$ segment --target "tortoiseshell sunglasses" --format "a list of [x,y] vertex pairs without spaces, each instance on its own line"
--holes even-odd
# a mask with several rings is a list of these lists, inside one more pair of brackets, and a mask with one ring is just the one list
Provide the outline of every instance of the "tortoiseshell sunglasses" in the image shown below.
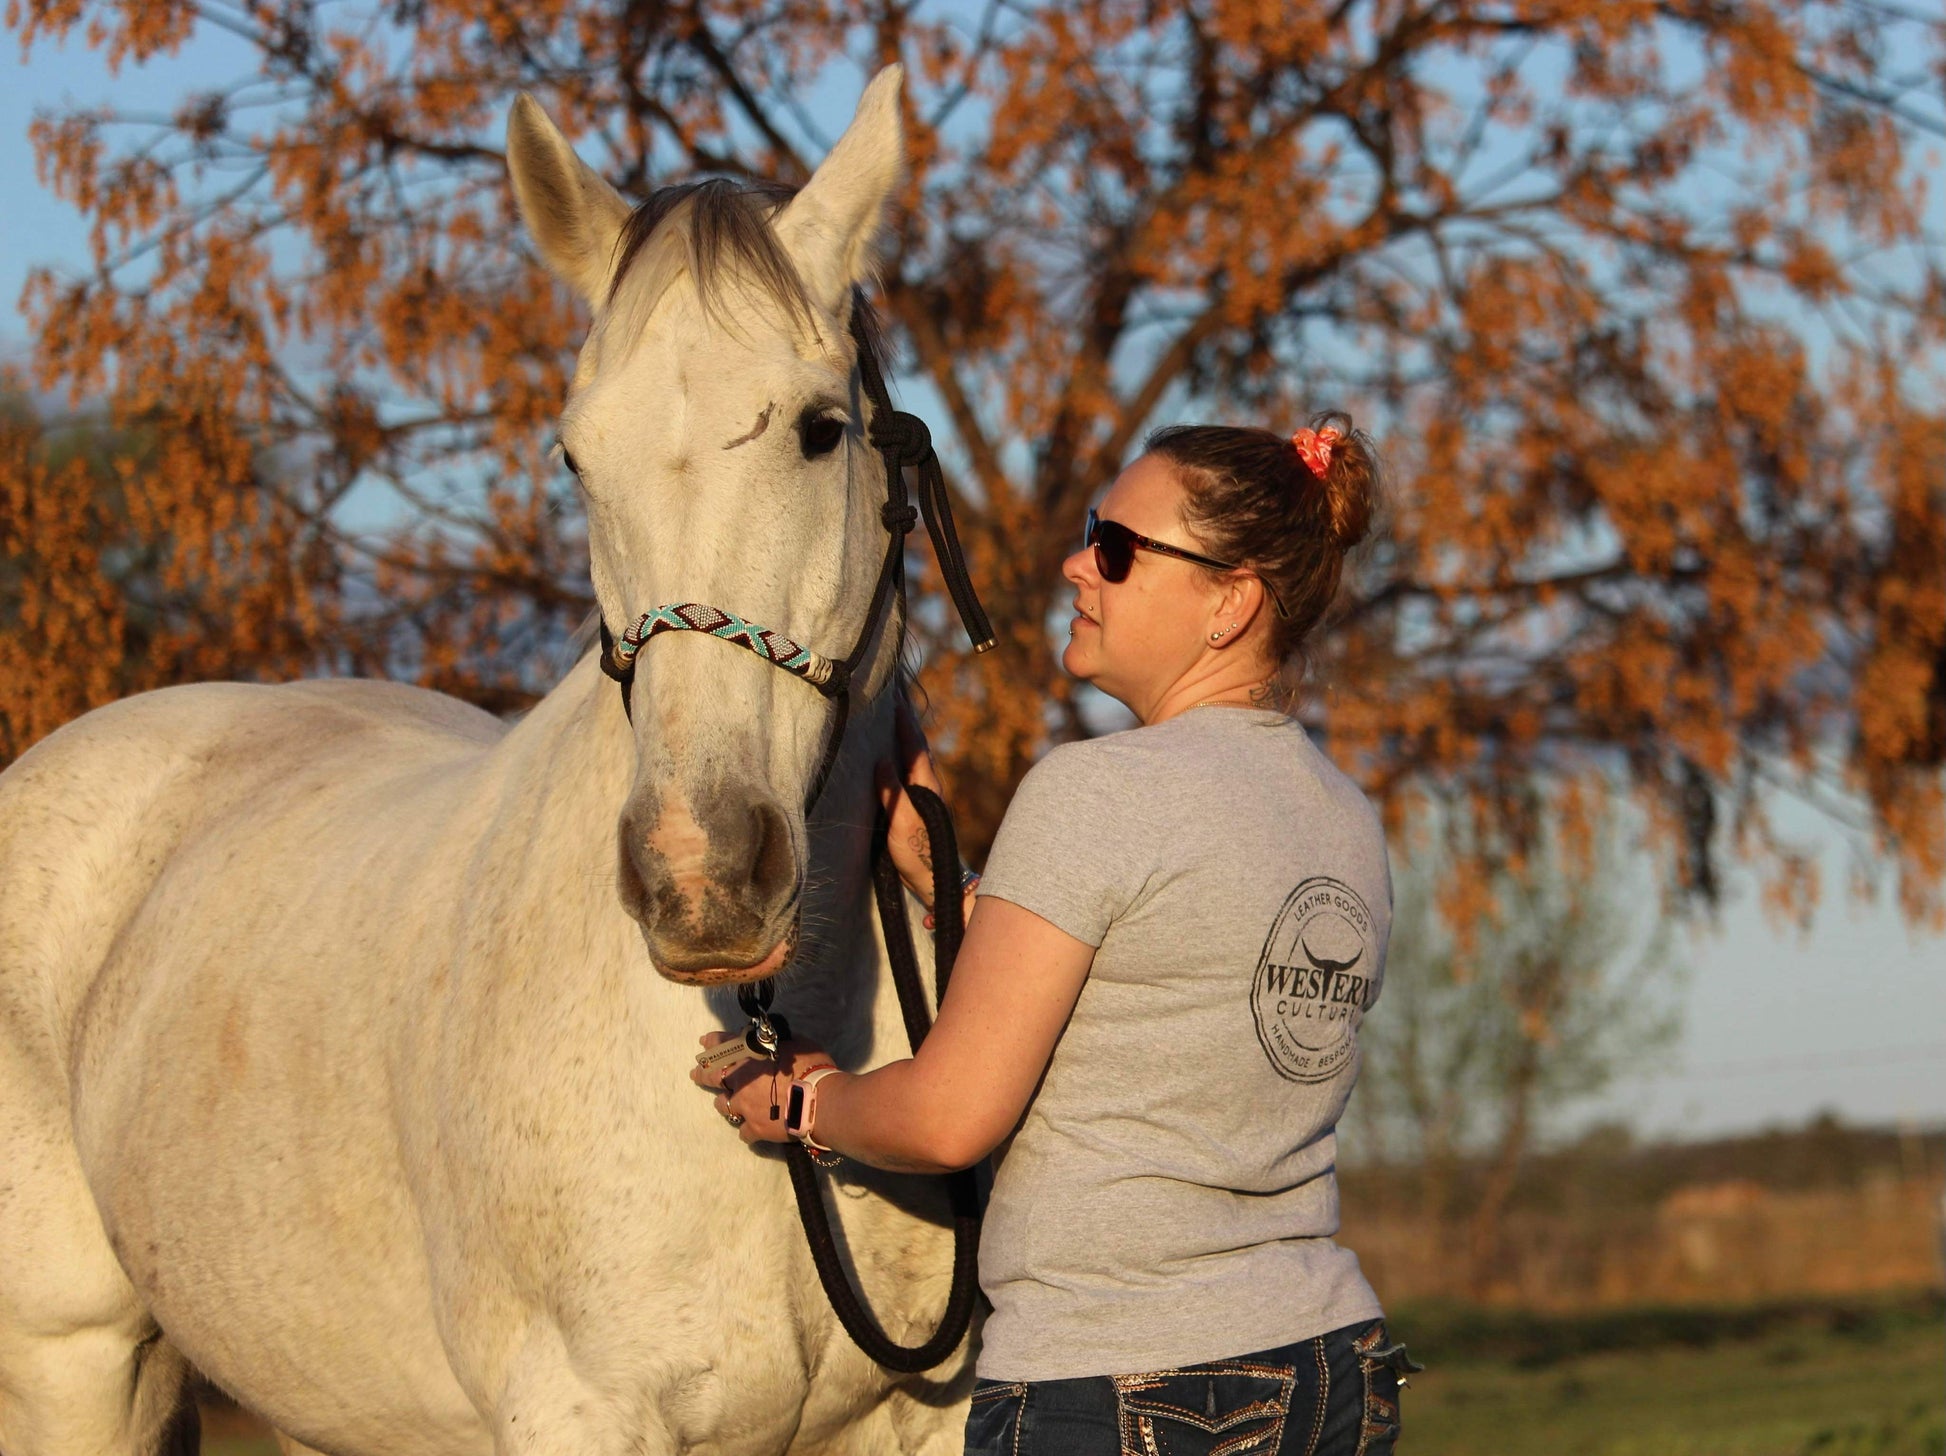
[[[1139,548],[1174,557],[1218,571],[1234,571],[1244,569],[1138,533],[1118,521],[1100,518],[1096,510],[1089,509],[1083,547],[1093,549],[1097,569],[1105,581],[1118,584],[1126,581],[1133,567],[1135,553]],[[1265,588],[1280,615],[1286,615],[1282,603],[1268,581],[1264,581]]]

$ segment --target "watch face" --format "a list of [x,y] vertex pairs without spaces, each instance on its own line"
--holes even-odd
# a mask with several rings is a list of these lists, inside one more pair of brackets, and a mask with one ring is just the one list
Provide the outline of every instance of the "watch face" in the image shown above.
[[804,1117],[806,1098],[806,1089],[801,1085],[794,1083],[789,1089],[786,1112],[786,1131],[798,1134],[804,1130]]

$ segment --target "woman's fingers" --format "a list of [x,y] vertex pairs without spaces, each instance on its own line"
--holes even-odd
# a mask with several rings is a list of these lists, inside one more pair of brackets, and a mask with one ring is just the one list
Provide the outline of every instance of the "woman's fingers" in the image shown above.
[[880,787],[881,803],[887,813],[888,845],[894,865],[904,883],[927,904],[931,900],[931,869],[930,840],[923,820],[896,777],[897,770],[886,764],[888,778],[882,779]]
[[[689,1072],[689,1079],[697,1085],[705,1087],[716,1087],[721,1085],[721,1078],[714,1070],[700,1066],[692,1066]],[[724,1031],[707,1032],[698,1038],[699,1044],[705,1051],[737,1034]]]
[[[750,1146],[761,1139],[750,1117],[745,1113],[732,1122],[741,1141]],[[728,1120],[734,1116],[734,1105],[730,1098],[720,1095],[716,1100],[716,1111]]]
[[[733,1078],[716,1099],[715,1105],[719,1113],[726,1116],[737,1115],[745,1119],[746,1124],[753,1121],[768,1121],[768,1101],[767,1092],[771,1084],[768,1076],[758,1075]],[[761,1082],[764,1090],[753,1091]]]

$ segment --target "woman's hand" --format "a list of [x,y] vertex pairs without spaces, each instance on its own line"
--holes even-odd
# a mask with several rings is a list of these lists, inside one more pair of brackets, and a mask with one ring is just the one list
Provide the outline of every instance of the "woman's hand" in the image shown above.
[[[732,1123],[745,1145],[766,1142],[782,1143],[790,1141],[784,1122],[785,1101],[791,1081],[818,1067],[836,1065],[825,1051],[809,1041],[794,1039],[780,1043],[776,1059],[747,1061],[726,1074],[704,1067],[692,1067],[689,1074],[693,1083],[716,1091],[715,1110]],[[717,1032],[705,1034],[699,1042],[705,1050],[741,1033]]]
[[944,796],[921,727],[909,701],[901,695],[897,709],[897,757],[877,764],[877,779],[881,804],[889,818],[888,846],[894,865],[907,888],[930,910],[933,902],[933,867],[930,844],[925,823],[905,790],[906,783],[917,784]]

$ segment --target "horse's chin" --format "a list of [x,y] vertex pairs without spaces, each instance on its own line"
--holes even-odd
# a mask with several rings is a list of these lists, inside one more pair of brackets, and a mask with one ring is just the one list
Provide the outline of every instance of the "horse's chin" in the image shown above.
[[750,965],[679,969],[666,966],[650,951],[650,959],[659,975],[675,983],[696,986],[709,986],[747,983],[768,979],[780,973],[790,962],[795,952],[799,936],[799,918],[793,913],[786,934],[760,959]]

